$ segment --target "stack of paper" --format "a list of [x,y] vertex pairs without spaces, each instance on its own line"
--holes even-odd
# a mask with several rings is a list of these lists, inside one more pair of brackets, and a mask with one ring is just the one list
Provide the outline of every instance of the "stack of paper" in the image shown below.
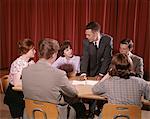
[[72,83],[74,85],[95,85],[98,81],[91,80],[87,80],[81,81],[73,80]]

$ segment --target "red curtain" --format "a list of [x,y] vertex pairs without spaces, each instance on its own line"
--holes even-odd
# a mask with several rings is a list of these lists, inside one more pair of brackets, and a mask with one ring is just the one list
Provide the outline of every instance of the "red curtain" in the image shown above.
[[4,68],[9,67],[13,60],[18,56],[17,47],[17,41],[21,40],[25,38],[31,38],[35,43],[37,48],[38,41],[42,38],[47,37],[56,39],[61,42],[66,39],[71,40],[75,54],[82,55],[82,39],[85,37],[84,34],[85,25],[90,21],[96,21],[100,23],[102,28],[102,32],[109,34],[114,37],[114,53],[118,51],[119,45],[120,40],[127,37],[133,39],[135,45],[133,52],[140,56],[144,59],[144,68],[147,80],[150,80],[148,74],[150,74],[150,64],[149,60],[150,56],[149,54],[150,46],[149,48],[150,40],[149,32],[150,24],[149,12],[150,10],[150,0],[0,0],[0,52],[1,56],[0,60],[0,69]]

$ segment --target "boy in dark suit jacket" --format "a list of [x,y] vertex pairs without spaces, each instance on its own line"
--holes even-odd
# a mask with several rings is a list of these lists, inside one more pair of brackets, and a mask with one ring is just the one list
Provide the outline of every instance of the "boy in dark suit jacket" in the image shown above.
[[143,78],[144,73],[144,69],[143,71],[144,67],[143,59],[142,58],[136,55],[131,53],[131,52],[133,49],[133,44],[132,40],[131,40],[128,38],[124,39],[120,42],[120,48],[119,49],[120,53],[126,54],[127,55],[132,59],[133,65],[133,71],[134,71],[136,76],[142,78]]
[[101,79],[104,74],[106,74],[108,68],[110,64],[112,56],[112,47],[113,49],[112,37],[109,36],[105,34],[100,33],[100,25],[98,23],[94,22],[91,22],[87,24],[85,33],[86,37],[87,38],[83,40],[83,56],[81,62],[81,76],[97,76],[98,79]]
[[[100,33],[100,26],[98,23],[94,22],[91,22],[87,24],[85,32],[86,37],[87,38],[83,40],[83,56],[81,62],[81,79],[86,79],[86,76],[95,76],[97,80],[99,80],[107,73],[107,69],[108,69],[111,62],[112,56],[112,47],[113,49],[112,37],[109,36],[105,34]],[[96,103],[97,102],[93,100],[89,100],[89,118],[94,118],[94,111]]]

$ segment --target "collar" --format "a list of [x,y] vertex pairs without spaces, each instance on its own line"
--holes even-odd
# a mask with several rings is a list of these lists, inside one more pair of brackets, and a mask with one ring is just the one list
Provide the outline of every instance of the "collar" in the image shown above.
[[47,62],[49,61],[45,59],[40,58],[42,59],[40,59],[36,62],[41,63],[43,63],[48,65],[51,66],[51,63]]
[[129,50],[129,52],[128,56],[131,57],[133,55]]
[[98,39],[99,40],[92,42],[98,46],[96,47],[99,47],[100,39],[101,39],[101,35],[98,35]]

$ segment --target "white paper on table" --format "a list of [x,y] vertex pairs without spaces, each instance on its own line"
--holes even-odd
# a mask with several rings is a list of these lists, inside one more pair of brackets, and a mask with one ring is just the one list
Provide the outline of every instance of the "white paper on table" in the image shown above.
[[85,84],[86,83],[88,85],[94,85],[99,82],[96,80],[86,80]]
[[98,81],[91,80],[87,80],[81,81],[73,80],[72,83],[74,85],[95,85]]
[[85,81],[80,81],[75,80],[71,81],[73,85],[85,85]]

